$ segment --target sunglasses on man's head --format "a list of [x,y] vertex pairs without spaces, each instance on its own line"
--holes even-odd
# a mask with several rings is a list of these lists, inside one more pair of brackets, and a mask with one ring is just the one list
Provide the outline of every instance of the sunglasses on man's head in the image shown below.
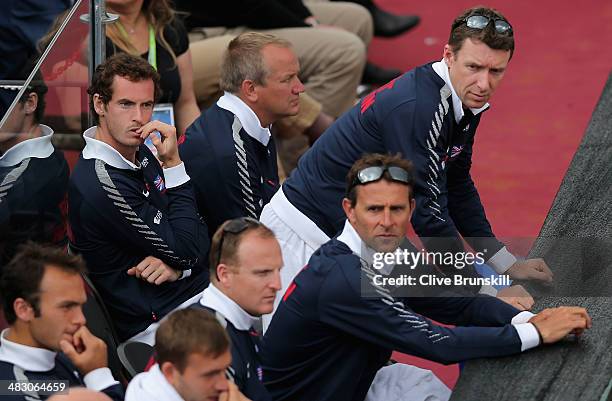
[[353,185],[365,184],[377,181],[381,179],[386,171],[388,171],[389,175],[392,180],[407,184],[411,183],[410,175],[404,168],[393,166],[373,166],[362,169],[358,172],[353,183]]
[[497,33],[503,34],[507,34],[512,35],[513,30],[511,25],[505,20],[500,18],[494,19],[485,16],[479,15],[473,15],[468,17],[463,20],[469,28],[481,30],[487,27],[491,21],[494,21],[494,26]]
[[262,225],[260,221],[250,217],[240,217],[229,221],[228,223],[223,226],[222,230],[221,237],[218,249],[216,266],[219,266],[223,248],[224,239],[227,233],[235,235],[239,234],[244,231],[248,228],[255,227]]

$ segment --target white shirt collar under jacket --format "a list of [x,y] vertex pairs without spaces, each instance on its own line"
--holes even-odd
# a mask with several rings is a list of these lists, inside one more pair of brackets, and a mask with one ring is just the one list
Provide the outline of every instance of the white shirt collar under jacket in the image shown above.
[[219,312],[222,316],[228,320],[239,330],[247,331],[251,329],[257,321],[259,319],[251,315],[245,311],[234,301],[218,289],[212,284],[212,283],[204,290],[200,300],[200,304]]
[[51,351],[46,349],[33,347],[20,344],[10,341],[5,338],[9,329],[4,329],[0,334],[0,361],[8,362],[21,368],[26,371],[37,372],[46,372],[52,370],[55,366],[56,352]]
[[170,384],[162,373],[157,363],[149,369],[149,371],[138,374],[132,379],[128,385],[125,397],[125,401],[184,401],[178,393],[174,387]]
[[98,159],[113,167],[121,169],[138,170],[140,166],[137,160],[138,165],[135,164],[126,159],[115,149],[111,146],[95,138],[97,126],[94,126],[87,129],[83,134],[86,144],[82,152],[83,158],[86,159]]
[[[448,67],[444,58],[439,62],[432,63],[432,67],[437,74],[444,80],[447,85],[451,90],[452,94],[452,98],[453,108],[456,123],[459,123],[464,114],[463,106],[461,101],[456,92],[451,82],[449,74]],[[469,108],[475,116],[482,112],[490,107],[490,103],[486,103],[485,105],[480,108]]]
[[[337,238],[340,241],[347,245],[352,252],[366,262],[369,266],[373,266],[375,250],[369,247],[361,238],[357,232],[347,219],[342,232]],[[384,264],[382,268],[376,270],[385,275],[390,274],[396,264]]]
[[54,152],[54,148],[51,142],[53,131],[50,127],[41,124],[40,127],[42,132],[40,137],[28,139],[19,143],[12,147],[1,156],[0,157],[0,167],[7,167],[17,165],[27,158],[47,158]]
[[269,127],[263,128],[259,119],[253,110],[243,101],[239,97],[228,92],[224,92],[224,95],[218,100],[217,104],[219,107],[229,111],[237,116],[243,127],[247,133],[249,135],[267,147],[271,135]]

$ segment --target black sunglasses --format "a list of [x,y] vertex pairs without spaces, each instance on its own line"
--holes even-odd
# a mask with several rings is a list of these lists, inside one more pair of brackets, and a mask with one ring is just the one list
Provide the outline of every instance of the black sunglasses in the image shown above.
[[480,15],[473,15],[468,17],[463,20],[469,28],[481,30],[487,27],[491,21],[494,21],[494,26],[497,33],[503,34],[507,34],[512,35],[513,31],[512,27],[506,20],[499,18],[495,19],[488,17]]
[[257,227],[263,224],[259,221],[250,217],[239,217],[231,220],[223,226],[217,256],[217,262],[215,266],[219,266],[222,253],[224,240],[227,233],[235,235],[239,234],[249,228]]
[[388,171],[389,175],[392,180],[404,183],[409,185],[412,183],[411,176],[406,170],[400,167],[392,166],[373,166],[362,169],[358,172],[353,183],[353,186],[362,184],[361,185],[377,181],[381,179],[386,171]]

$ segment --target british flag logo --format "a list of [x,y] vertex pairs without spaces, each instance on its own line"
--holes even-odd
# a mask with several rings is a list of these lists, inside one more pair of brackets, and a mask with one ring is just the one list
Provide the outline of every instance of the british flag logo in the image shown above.
[[461,146],[453,146],[451,150],[451,158],[455,158],[456,157],[461,153],[464,147],[464,145],[459,145]]
[[159,175],[157,175],[154,180],[154,184],[155,186],[160,192],[164,192],[166,188],[165,189],[165,184],[163,178]]

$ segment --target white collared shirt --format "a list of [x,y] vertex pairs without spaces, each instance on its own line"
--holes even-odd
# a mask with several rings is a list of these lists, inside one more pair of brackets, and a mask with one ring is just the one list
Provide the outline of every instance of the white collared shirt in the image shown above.
[[140,373],[133,378],[128,385],[125,397],[125,401],[183,401],[183,399],[176,390],[167,380],[161,371],[158,364],[154,364],[147,372]]
[[267,146],[271,136],[269,127],[263,128],[259,119],[255,113],[244,101],[234,94],[228,92],[224,92],[224,95],[217,101],[217,105],[221,108],[233,113],[239,120],[247,134],[265,146]]
[[[461,120],[464,115],[463,105],[454,88],[451,81],[449,74],[448,66],[444,58],[439,62],[433,63],[432,66],[433,70],[444,80],[447,86],[451,89],[452,97],[453,109],[456,123],[458,124]],[[482,112],[490,107],[490,103],[486,103],[485,105],[480,108],[469,108],[475,116]]]
[[[512,317],[511,324],[515,327],[522,343],[521,352],[539,345],[539,335],[534,325],[528,322],[530,318],[535,315],[528,311],[523,311]],[[376,251],[366,245],[352,225],[347,219],[342,233],[336,238],[340,241],[346,244],[352,252],[372,266],[373,255]],[[384,265],[380,271],[384,274],[388,275],[392,270],[394,266]]]
[[27,158],[47,158],[54,152],[54,148],[51,142],[53,131],[50,127],[41,124],[40,127],[42,132],[40,137],[33,138],[22,141],[9,149],[0,157],[0,167],[7,167],[17,165]]
[[200,300],[201,305],[212,309],[220,313],[225,318],[231,322],[238,330],[247,331],[251,329],[255,325],[259,318],[251,315],[241,308],[237,303],[215,287],[212,281],[204,291]]
[[[13,342],[5,338],[9,329],[4,329],[0,334],[0,361],[6,362],[19,367],[25,371],[36,372],[47,372],[55,368],[56,352],[47,349],[29,346]],[[109,367],[95,369],[82,377],[86,387],[95,391],[100,391],[118,383],[113,377]]]

